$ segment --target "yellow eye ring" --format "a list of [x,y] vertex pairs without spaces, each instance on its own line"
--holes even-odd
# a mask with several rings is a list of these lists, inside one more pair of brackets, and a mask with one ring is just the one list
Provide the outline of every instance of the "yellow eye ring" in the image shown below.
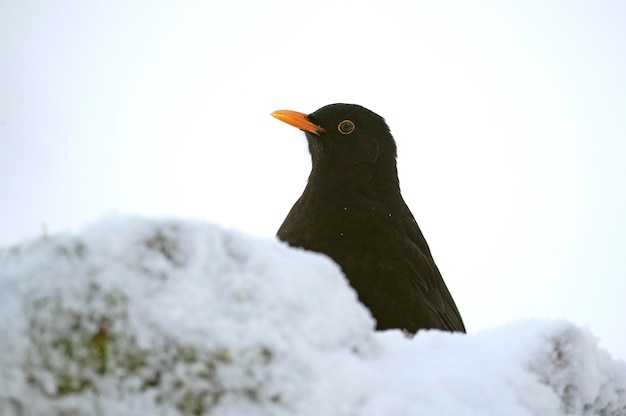
[[353,122],[350,120],[342,120],[338,125],[338,131],[342,134],[346,135],[351,133],[355,130],[355,126]]

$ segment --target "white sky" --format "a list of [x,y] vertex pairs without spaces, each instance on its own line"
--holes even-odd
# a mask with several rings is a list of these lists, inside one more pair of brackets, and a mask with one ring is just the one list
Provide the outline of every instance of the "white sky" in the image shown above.
[[111,212],[199,218],[263,236],[272,236],[305,186],[310,162],[303,133],[269,117],[270,111],[285,108],[309,113],[330,102],[360,103],[386,118],[398,143],[400,179],[404,195],[424,233],[471,332],[524,318],[564,318],[590,328],[611,353],[626,359],[626,253],[626,3],[619,1],[436,2],[279,2],[115,2],[56,1],[0,2],[0,247],[41,235],[43,224],[49,233],[72,231]]

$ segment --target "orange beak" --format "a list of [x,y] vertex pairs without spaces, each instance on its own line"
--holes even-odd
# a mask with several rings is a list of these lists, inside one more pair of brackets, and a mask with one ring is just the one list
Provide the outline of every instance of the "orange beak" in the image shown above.
[[271,113],[271,115],[279,120],[298,128],[305,131],[318,135],[325,130],[323,128],[311,122],[305,114],[289,110],[278,110]]

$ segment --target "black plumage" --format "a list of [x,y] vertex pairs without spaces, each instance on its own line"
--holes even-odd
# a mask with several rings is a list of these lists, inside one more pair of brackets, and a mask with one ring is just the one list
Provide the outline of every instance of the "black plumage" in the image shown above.
[[291,245],[326,254],[338,263],[356,291],[362,303],[368,307],[376,320],[378,329],[398,328],[413,333],[422,328],[437,328],[443,330],[465,332],[463,321],[434,261],[427,243],[409,209],[401,196],[396,165],[396,144],[384,119],[366,108],[350,104],[330,104],[308,115],[286,110],[275,111],[273,116],[305,131],[312,159],[312,168],[306,188],[287,216],[278,232],[278,237]]

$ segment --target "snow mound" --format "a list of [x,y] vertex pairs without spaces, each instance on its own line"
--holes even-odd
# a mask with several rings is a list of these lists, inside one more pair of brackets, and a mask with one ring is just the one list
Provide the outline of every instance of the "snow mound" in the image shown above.
[[610,358],[589,332],[566,322],[522,322],[472,335],[423,331],[410,340],[398,331],[374,332],[374,322],[343,277],[338,266],[324,256],[291,248],[275,240],[254,238],[203,223],[179,220],[161,221],[132,218],[112,218],[90,227],[79,236],[58,236],[0,250],[0,415],[418,415],[626,415],[626,363]]

